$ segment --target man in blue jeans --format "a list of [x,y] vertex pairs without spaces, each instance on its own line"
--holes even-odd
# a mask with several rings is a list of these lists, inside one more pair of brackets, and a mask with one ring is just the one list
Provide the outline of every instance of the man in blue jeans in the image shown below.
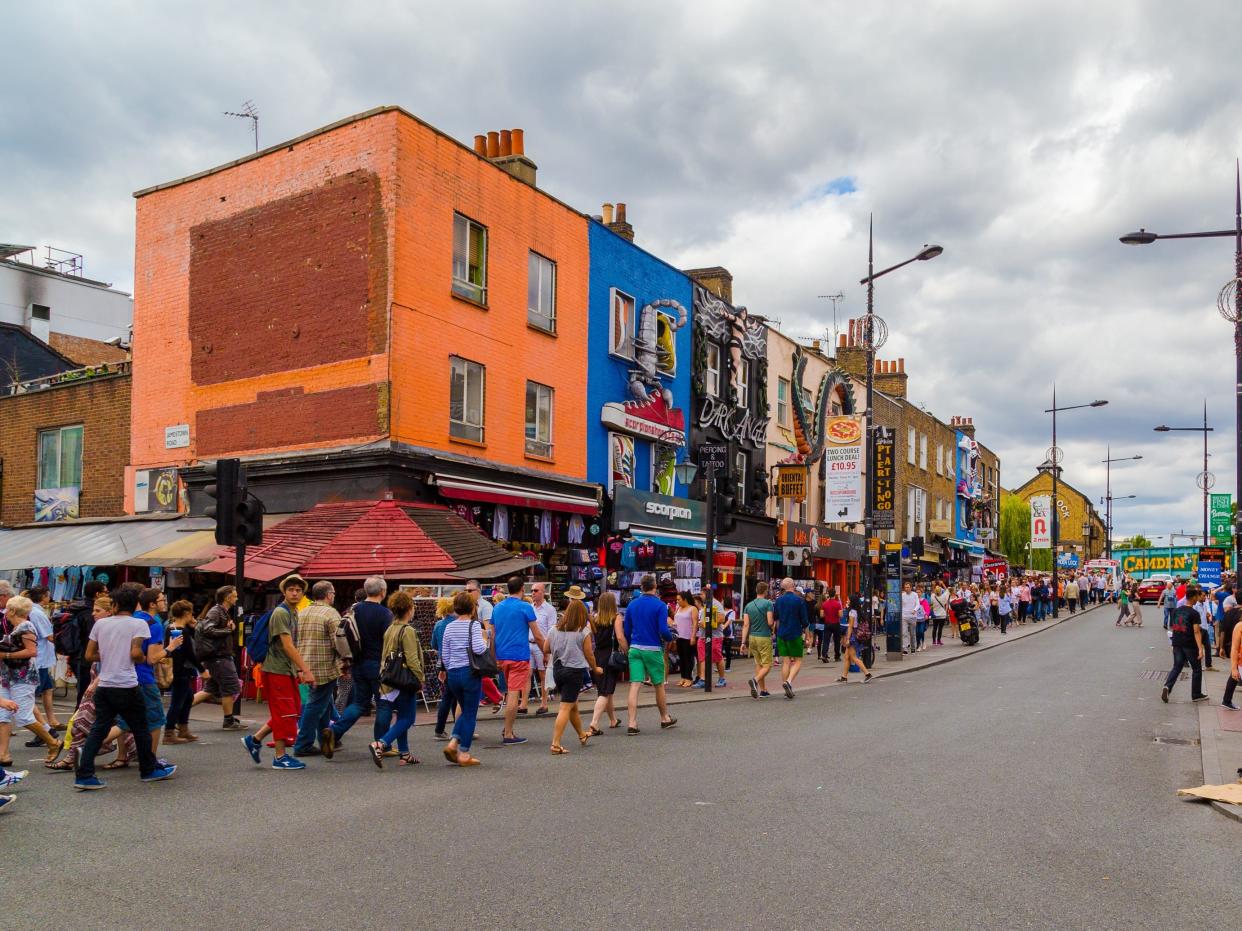
[[[297,757],[321,755],[330,760],[334,755],[335,736],[330,727],[334,699],[340,668],[335,643],[341,617],[334,607],[335,589],[329,581],[318,581],[311,588],[313,603],[298,613],[297,648],[314,677],[315,684],[308,687],[307,699],[303,704],[293,751]],[[315,748],[316,737],[320,743],[320,749]]]
[[[377,705],[380,689],[379,678],[384,634],[393,619],[391,613],[383,604],[386,593],[386,581],[377,575],[365,579],[363,587],[366,598],[355,605],[353,614],[361,642],[362,658],[353,667],[353,690],[351,703],[332,726],[333,742],[337,743],[340,739],[368,709],[374,701]],[[379,739],[382,733],[375,733],[372,739]]]

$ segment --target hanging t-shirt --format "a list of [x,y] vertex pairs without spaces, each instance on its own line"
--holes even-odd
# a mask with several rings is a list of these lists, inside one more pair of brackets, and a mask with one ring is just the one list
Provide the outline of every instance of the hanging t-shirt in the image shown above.
[[494,510],[492,534],[494,540],[507,541],[509,538],[509,516],[507,506],[503,505],[497,505]]
[[635,552],[636,568],[640,570],[651,570],[655,568],[656,552],[656,544],[651,541],[644,541],[636,546]]
[[608,539],[605,545],[605,560],[606,568],[613,572],[622,568],[622,555],[626,542],[624,538],[617,536],[613,536]]

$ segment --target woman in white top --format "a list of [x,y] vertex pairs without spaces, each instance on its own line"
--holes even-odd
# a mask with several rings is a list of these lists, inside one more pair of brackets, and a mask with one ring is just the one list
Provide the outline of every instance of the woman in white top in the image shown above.
[[454,597],[453,606],[455,617],[443,631],[440,656],[442,668],[438,676],[457,701],[458,710],[452,738],[443,751],[447,760],[460,766],[479,766],[481,761],[469,754],[482,690],[480,677],[471,668],[470,654],[480,655],[487,651],[487,643],[483,636],[482,623],[473,618],[475,604],[469,592],[462,591]]
[[565,727],[571,722],[583,748],[587,745],[590,735],[583,726],[577,701],[589,668],[598,679],[604,677],[603,669],[596,664],[586,608],[580,600],[571,600],[564,614],[548,638],[550,656],[558,689],[559,706],[554,726],[551,748],[553,754],[562,755],[569,752],[560,744]]

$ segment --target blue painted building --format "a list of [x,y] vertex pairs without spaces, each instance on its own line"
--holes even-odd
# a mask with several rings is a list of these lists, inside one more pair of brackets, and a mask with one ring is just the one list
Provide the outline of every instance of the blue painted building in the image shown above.
[[673,464],[685,456],[691,404],[692,332],[692,284],[686,275],[594,220],[589,221],[590,276],[589,287],[587,479],[604,487],[611,498],[616,486],[625,485],[639,492],[685,497],[687,489],[674,483]]

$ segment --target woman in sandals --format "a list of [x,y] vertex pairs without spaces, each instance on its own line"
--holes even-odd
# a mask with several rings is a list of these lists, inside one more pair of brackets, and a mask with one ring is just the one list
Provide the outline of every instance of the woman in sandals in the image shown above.
[[35,695],[40,679],[35,661],[38,637],[35,627],[29,619],[34,604],[29,598],[18,596],[9,599],[6,606],[7,620],[0,628],[0,636],[6,636],[13,651],[0,653],[0,696],[17,704],[17,711],[0,709],[0,766],[13,765],[9,746],[14,726],[23,727],[33,732],[47,748],[47,763],[55,762],[61,751],[61,745],[34,716]]
[[597,679],[603,679],[604,672],[595,661],[586,608],[581,601],[573,600],[549,636],[549,652],[558,689],[559,706],[554,726],[551,750],[553,754],[569,753],[560,743],[567,724],[572,724],[582,746],[586,746],[591,735],[583,727],[578,706],[578,698],[588,668]]
[[405,667],[415,679],[416,687],[408,689],[397,689],[381,683],[380,700],[377,706],[375,728],[384,735],[370,744],[370,751],[376,766],[382,769],[384,756],[396,742],[399,755],[399,766],[408,766],[420,762],[408,749],[408,732],[415,722],[417,702],[424,676],[422,647],[416,632],[410,624],[414,611],[414,601],[406,591],[396,591],[388,598],[387,606],[394,617],[384,636],[381,654],[386,664],[387,658],[399,652],[403,655]]
[[594,656],[598,657],[603,669],[603,676],[596,678],[597,696],[589,729],[590,736],[601,736],[603,732],[598,726],[603,715],[607,714],[610,728],[619,728],[620,720],[615,711],[614,699],[615,689],[621,674],[620,670],[612,668],[610,660],[613,654],[619,651],[617,628],[620,622],[616,596],[614,592],[605,592],[600,595],[597,612],[592,618],[592,640]]
[[469,754],[469,749],[473,739],[483,680],[471,668],[470,654],[481,655],[487,651],[488,645],[483,635],[483,622],[474,618],[475,603],[470,592],[462,591],[455,595],[453,601],[454,618],[444,629],[442,639],[440,680],[458,703],[458,711],[450,742],[444,748],[443,753],[447,760],[460,766],[479,766],[482,762]]
[[860,654],[862,642],[859,637],[859,628],[862,604],[860,596],[856,594],[851,596],[847,615],[846,646],[844,650],[842,674],[837,681],[847,682],[852,663],[857,664],[864,674],[864,682],[870,679],[872,675],[862,660]]

